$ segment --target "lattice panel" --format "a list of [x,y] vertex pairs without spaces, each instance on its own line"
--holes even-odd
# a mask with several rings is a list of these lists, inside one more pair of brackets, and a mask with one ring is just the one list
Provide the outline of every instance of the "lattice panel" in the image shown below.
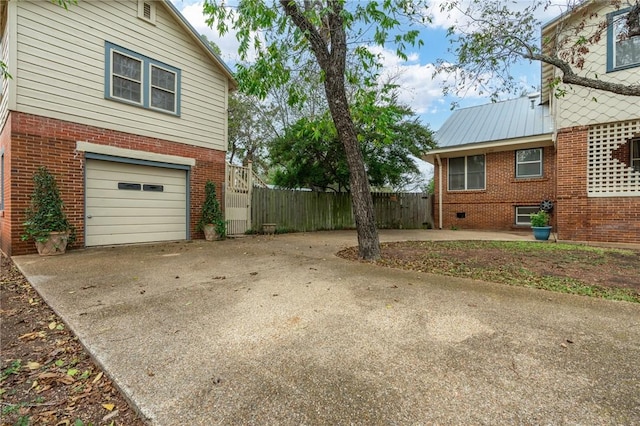
[[592,197],[621,196],[640,196],[640,173],[627,165],[612,157],[613,152],[625,143],[629,143],[630,139],[640,135],[640,118],[636,120],[592,126],[589,130],[588,139],[588,162],[587,187],[588,195]]

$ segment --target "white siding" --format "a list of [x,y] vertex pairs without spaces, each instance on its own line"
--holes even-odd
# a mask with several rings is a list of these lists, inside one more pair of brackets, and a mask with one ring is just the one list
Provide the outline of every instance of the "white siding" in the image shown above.
[[[0,80],[1,84],[0,91],[1,96],[0,103],[0,130],[1,132],[7,120],[9,109],[9,100],[10,80],[3,78],[0,74]],[[10,40],[10,25],[5,25],[3,34],[0,34],[0,58],[5,64],[9,64]],[[0,19],[7,19],[8,15]],[[5,7],[5,13],[6,11],[6,5]]]
[[[17,107],[19,111],[90,125],[226,151],[226,112],[228,79],[186,31],[166,9],[162,2],[156,2],[157,16],[156,26],[137,18],[137,1],[81,1],[65,10],[46,1],[29,2],[18,2],[18,31]],[[105,40],[181,69],[181,117],[175,116],[105,99]]]
[[[617,95],[609,92],[575,86],[564,86],[568,91],[566,95],[554,101],[553,107],[555,111],[556,127],[560,129],[574,126],[591,125],[601,123],[616,122],[636,119],[640,117],[640,102],[637,97]],[[585,60],[585,66],[583,70],[575,70],[581,75],[592,77],[596,76],[603,81],[630,84],[640,84],[640,67],[607,73],[607,37],[605,32],[599,43],[590,47],[590,51]],[[597,22],[606,19],[606,13],[615,10],[609,6],[599,9]],[[555,69],[556,75],[561,75],[559,70]],[[578,17],[582,20],[582,14]]]

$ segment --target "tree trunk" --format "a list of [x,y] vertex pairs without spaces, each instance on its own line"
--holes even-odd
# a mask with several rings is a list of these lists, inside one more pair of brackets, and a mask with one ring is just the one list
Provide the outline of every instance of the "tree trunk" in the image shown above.
[[344,83],[344,74],[335,74],[328,70],[324,85],[331,114],[339,137],[343,144],[350,172],[350,187],[352,199],[352,204],[356,225],[359,248],[359,258],[367,260],[375,260],[381,257],[378,233],[376,228],[373,202],[363,157],[359,144],[346,97]]

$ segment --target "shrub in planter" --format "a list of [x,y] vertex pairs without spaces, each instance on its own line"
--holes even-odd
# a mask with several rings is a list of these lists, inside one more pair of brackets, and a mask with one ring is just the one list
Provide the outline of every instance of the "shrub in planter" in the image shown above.
[[205,234],[205,238],[209,241],[216,239],[224,239],[226,236],[226,222],[217,199],[215,183],[211,181],[207,181],[205,188],[205,200],[202,209],[201,219],[198,226]]
[[29,206],[26,211],[26,220],[23,224],[26,232],[21,237],[24,241],[33,239],[40,254],[45,255],[63,254],[68,244],[73,244],[75,237],[75,229],[70,223],[64,211],[64,207],[55,178],[45,167],[40,167],[33,176],[34,187]]
[[552,227],[548,225],[550,218],[549,214],[545,210],[541,210],[536,213],[530,214],[531,224],[534,236],[536,240],[548,240],[551,232]]

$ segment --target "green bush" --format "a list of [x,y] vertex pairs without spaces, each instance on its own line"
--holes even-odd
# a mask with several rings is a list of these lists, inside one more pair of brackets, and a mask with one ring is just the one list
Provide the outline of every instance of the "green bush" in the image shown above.
[[200,230],[203,230],[205,225],[210,224],[214,224],[217,235],[222,239],[226,237],[226,223],[217,197],[215,183],[211,181],[207,181],[205,188],[205,200],[202,209],[201,219],[198,226]]
[[33,177],[34,187],[29,206],[26,210],[26,220],[23,224],[25,228],[25,232],[21,237],[23,241],[32,239],[38,242],[45,242],[51,232],[70,232],[69,244],[72,245],[75,235],[75,230],[69,221],[64,211],[64,205],[54,176],[43,166],[36,171]]
[[531,224],[532,227],[543,227],[548,226],[549,221],[550,217],[548,213],[542,210],[541,210],[536,213],[532,213],[530,214]]

